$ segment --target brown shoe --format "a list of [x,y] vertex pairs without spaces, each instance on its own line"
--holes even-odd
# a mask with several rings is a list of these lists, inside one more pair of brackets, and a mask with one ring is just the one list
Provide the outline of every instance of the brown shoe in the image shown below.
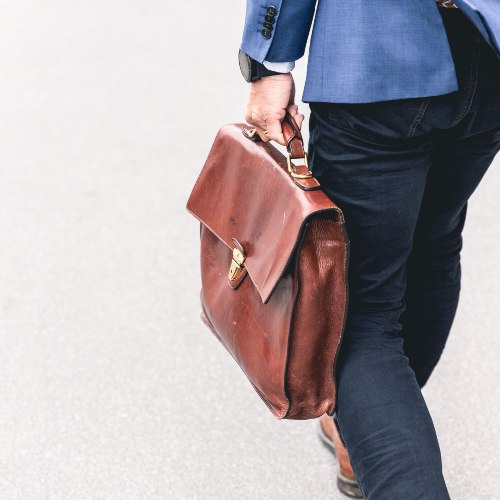
[[320,417],[319,428],[319,436],[324,444],[337,458],[339,469],[337,475],[337,485],[339,490],[350,497],[357,498],[364,498],[357,483],[349,458],[347,450],[343,444],[333,419],[325,413]]

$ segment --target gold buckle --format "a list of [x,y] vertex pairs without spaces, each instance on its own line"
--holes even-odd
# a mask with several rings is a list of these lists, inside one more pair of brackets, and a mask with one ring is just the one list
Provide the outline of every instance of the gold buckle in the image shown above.
[[257,128],[253,128],[251,129],[246,129],[246,134],[248,138],[253,138],[257,133]]
[[313,176],[312,172],[309,170],[307,154],[308,153],[304,152],[304,163],[307,169],[308,169],[308,173],[304,174],[300,174],[296,173],[292,160],[291,153],[288,153],[287,160],[288,166],[288,170],[292,177],[301,179],[312,178]]
[[229,272],[228,277],[230,281],[234,281],[238,279],[240,275],[244,268],[243,263],[244,265],[245,257],[241,251],[237,248],[233,248],[232,258]]

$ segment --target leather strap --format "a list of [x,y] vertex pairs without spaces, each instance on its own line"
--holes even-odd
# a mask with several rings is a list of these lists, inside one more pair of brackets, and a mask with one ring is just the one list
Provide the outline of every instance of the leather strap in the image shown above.
[[284,136],[287,150],[290,154],[292,159],[304,158],[305,154],[303,139],[300,130],[295,121],[293,117],[287,112],[282,122],[282,129]]
[[[284,136],[287,152],[289,153],[288,166],[290,171],[291,159],[304,159],[305,165],[293,165],[294,172],[292,175],[294,183],[304,190],[314,190],[322,188],[318,180],[311,176],[311,173],[307,165],[307,158],[300,129],[292,116],[287,112],[282,122],[282,131]],[[247,129],[243,127],[242,132],[245,137],[255,142],[263,142],[255,128],[251,129]]]

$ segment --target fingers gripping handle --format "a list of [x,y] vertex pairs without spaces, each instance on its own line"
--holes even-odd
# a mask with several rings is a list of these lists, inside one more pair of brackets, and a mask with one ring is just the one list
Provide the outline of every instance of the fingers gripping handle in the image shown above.
[[[303,139],[300,130],[292,116],[287,112],[282,122],[282,130],[284,137],[287,150],[292,159],[305,158],[305,153]],[[243,133],[246,137],[256,142],[262,142],[256,128],[248,129],[244,128]]]

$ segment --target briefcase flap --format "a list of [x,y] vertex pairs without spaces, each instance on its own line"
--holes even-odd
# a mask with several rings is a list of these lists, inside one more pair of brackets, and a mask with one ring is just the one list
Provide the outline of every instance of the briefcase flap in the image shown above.
[[[234,247],[233,237],[242,245],[246,257],[244,265],[263,302],[268,302],[293,253],[308,218],[322,212],[343,224],[343,214],[331,199],[320,189],[310,191],[301,189],[294,181],[288,170],[287,158],[270,143],[255,142],[242,135],[244,124],[224,125],[218,133],[208,157],[188,199],[186,208],[220,240],[225,243],[231,251]],[[231,257],[227,263],[229,271]]]

